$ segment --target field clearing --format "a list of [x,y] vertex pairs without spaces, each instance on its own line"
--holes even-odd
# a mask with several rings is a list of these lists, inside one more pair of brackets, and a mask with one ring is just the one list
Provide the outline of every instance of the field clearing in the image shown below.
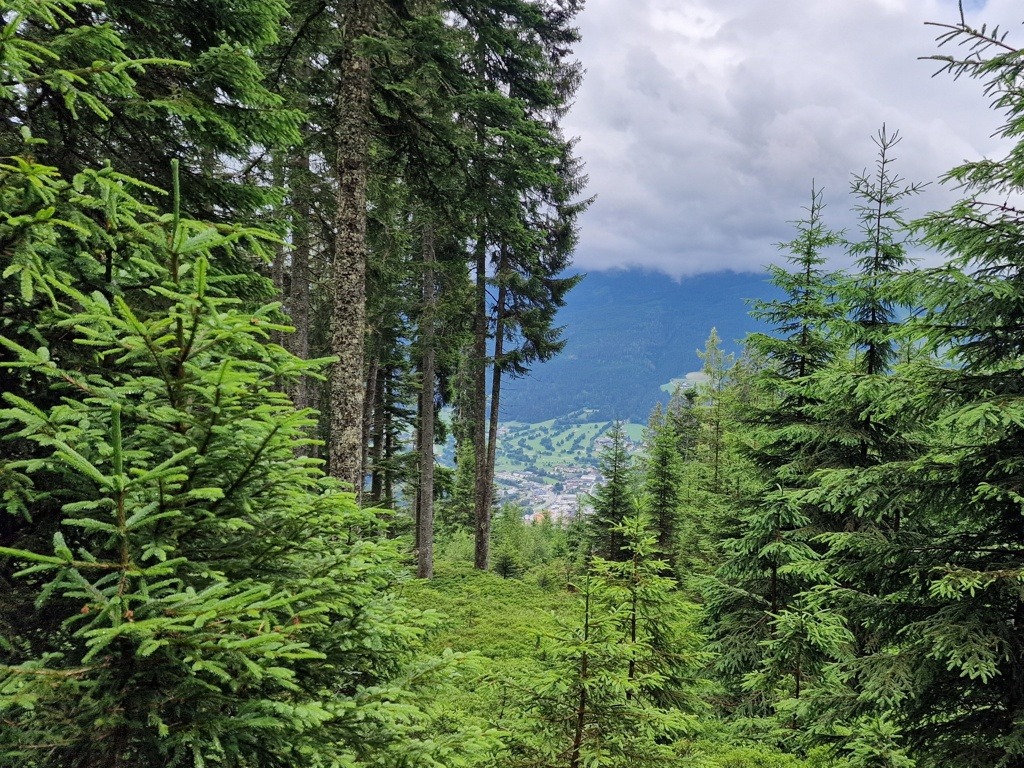
[[[497,448],[496,471],[503,472],[534,470],[542,473],[560,466],[592,466],[596,468],[601,450],[600,439],[611,429],[613,422],[571,422],[565,419],[553,419],[538,423],[507,422],[501,429]],[[626,422],[624,426],[627,436],[635,445],[642,441],[645,425]]]

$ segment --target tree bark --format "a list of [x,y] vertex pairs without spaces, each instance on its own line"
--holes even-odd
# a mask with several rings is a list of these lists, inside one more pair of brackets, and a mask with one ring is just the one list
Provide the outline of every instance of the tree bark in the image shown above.
[[365,378],[364,402],[363,407],[360,452],[360,467],[359,474],[360,478],[365,478],[370,469],[369,458],[370,442],[375,409],[377,405],[376,389],[378,381],[378,372],[380,365],[379,354],[375,354],[371,351],[372,358],[366,367],[368,369]]
[[496,447],[499,422],[501,376],[500,359],[503,352],[503,347],[500,333],[504,330],[499,318],[498,325],[498,331],[495,342],[495,359],[492,369],[492,386],[490,398],[487,443],[484,465],[484,476],[482,486],[483,497],[482,502],[485,508],[490,510],[493,504],[494,479],[496,459]]
[[421,318],[421,364],[422,386],[420,415],[418,432],[420,468],[418,530],[418,578],[429,579],[433,577],[434,501],[434,436],[436,369],[435,330],[436,300],[434,234],[432,228],[428,225],[423,227],[422,255],[424,264],[422,281],[423,311]]
[[369,60],[357,50],[357,40],[371,31],[371,3],[367,0],[349,0],[340,20],[347,37],[337,59],[338,79],[336,102],[338,113],[336,170],[338,185],[335,243],[332,270],[333,303],[331,349],[338,360],[333,366],[330,379],[330,475],[351,485],[360,497],[363,483],[361,474],[366,314],[366,210],[370,131],[370,96],[371,82]]
[[[303,188],[309,174],[310,165],[308,152],[296,151],[290,159],[292,199],[292,237],[293,241],[291,289],[288,305],[295,330],[290,339],[291,352],[302,359],[309,359],[310,287],[310,227],[311,209],[307,195]],[[296,408],[306,408],[312,406],[308,379],[304,375],[294,384],[291,395]]]
[[385,431],[384,440],[384,460],[387,466],[383,474],[383,506],[390,508],[394,508],[394,473],[391,467],[391,460],[393,459],[395,451],[395,440],[389,424]]
[[487,314],[486,255],[486,236],[482,231],[478,236],[475,248],[476,276],[473,353],[473,400],[472,404],[473,440],[475,459],[475,484],[474,503],[475,551],[474,564],[476,569],[485,570],[489,569],[489,542],[491,510],[488,502],[490,495],[487,488],[486,454],[487,450],[486,431],[486,375],[488,318]]
[[[288,305],[288,292],[286,282],[286,253],[287,249],[285,243],[278,243],[274,252],[274,257],[271,263],[271,279],[277,296],[284,306]],[[286,181],[282,168],[283,163],[280,158],[275,157],[272,166],[273,181],[277,185],[283,185]],[[283,331],[271,331],[270,338],[274,344],[285,345],[287,341]],[[108,258],[105,282],[110,285],[112,279],[111,271],[113,264],[113,260]]]
[[[496,458],[496,449],[500,411],[500,398],[503,358],[504,351],[503,346],[505,326],[504,318],[505,302],[507,298],[507,289],[504,284],[499,284],[496,306],[496,321],[494,351],[492,366],[492,381],[488,425],[488,431],[483,471],[484,477],[481,484],[482,504],[489,512],[493,503],[494,478]],[[502,246],[502,255],[499,270],[503,269],[506,256],[504,246]]]
[[[630,586],[630,633],[631,653],[628,664],[628,679],[632,684],[636,677],[636,660],[635,651],[638,633],[638,608],[639,594],[638,596],[640,578],[639,571],[639,555],[634,551],[632,558],[632,582]],[[626,696],[627,701],[632,699],[635,694],[631,686],[627,691]]]
[[386,428],[385,415],[385,401],[387,381],[387,372],[384,367],[377,366],[377,380],[374,389],[375,393],[373,415],[372,437],[373,439],[368,468],[371,474],[370,504],[374,506],[380,506],[382,499],[382,466],[384,437]]
[[[588,654],[585,649],[581,655],[579,671],[579,685],[575,716],[575,722],[573,739],[570,751],[570,768],[579,768],[581,764],[581,750],[585,733],[588,703],[589,670],[588,665]],[[584,606],[584,625],[583,638],[584,644],[589,643],[591,588],[588,572]]]
[[[279,243],[275,250],[274,256],[271,266],[271,278],[277,295],[283,303],[287,303],[288,299],[285,289],[285,246]],[[271,341],[276,344],[286,344],[283,332],[274,330],[271,334]]]

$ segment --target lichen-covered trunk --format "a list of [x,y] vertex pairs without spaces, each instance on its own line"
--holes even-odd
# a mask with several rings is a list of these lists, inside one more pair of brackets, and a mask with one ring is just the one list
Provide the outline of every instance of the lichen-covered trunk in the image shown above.
[[[277,298],[287,304],[286,271],[286,244],[278,243],[274,253],[274,257],[271,263],[271,270],[270,274]],[[276,186],[285,183],[281,169],[282,163],[275,157],[272,165],[273,179]],[[285,345],[287,341],[282,331],[271,331],[270,338],[274,344]],[[114,279],[111,271],[113,259],[108,259],[105,280],[108,285]]]
[[362,436],[365,388],[364,373],[364,356],[366,317],[366,209],[370,132],[370,69],[368,59],[356,50],[356,41],[370,31],[370,3],[366,0],[350,0],[342,17],[346,40],[338,58],[336,175],[338,180],[336,231],[332,270],[332,318],[331,353],[338,358],[332,369],[330,380],[330,475],[349,484],[358,495],[362,489]]
[[421,318],[421,361],[422,391],[418,434],[419,438],[419,461],[418,563],[417,574],[419,578],[429,579],[433,577],[434,502],[434,433],[436,377],[435,326],[436,302],[434,235],[430,225],[423,227],[422,253],[424,265],[422,281],[423,311]]
[[486,261],[486,236],[482,231],[478,236],[475,251],[476,273],[472,375],[473,379],[472,414],[473,443],[475,458],[474,524],[475,530],[475,549],[474,564],[476,569],[485,570],[489,569],[489,552],[490,512],[486,454],[487,450],[486,431],[486,376],[488,321],[487,308]]
[[[304,185],[311,169],[307,152],[297,151],[290,157],[291,185],[293,196],[291,208],[292,216],[291,230],[293,243],[289,305],[290,314],[295,330],[290,339],[290,350],[301,359],[309,359],[310,289],[310,242],[311,206]],[[306,408],[312,405],[309,383],[306,377],[300,377],[292,389],[291,396],[297,408]]]

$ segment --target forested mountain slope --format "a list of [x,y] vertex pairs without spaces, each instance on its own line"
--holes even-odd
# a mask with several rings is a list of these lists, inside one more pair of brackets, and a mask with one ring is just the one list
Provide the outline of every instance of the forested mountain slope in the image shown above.
[[[1024,768],[1024,209],[1024,53],[993,27],[941,22],[939,69],[982,81],[1002,120],[1008,155],[966,161],[943,176],[964,199],[909,223],[910,201],[926,186],[898,172],[899,131],[880,127],[872,169],[852,173],[845,204],[856,224],[837,231],[817,183],[768,276],[721,275],[676,283],[639,272],[593,276],[570,301],[579,218],[590,202],[575,142],[559,126],[584,72],[572,54],[583,0],[364,0],[345,2],[6,0],[0,17],[0,539],[0,768]],[[551,475],[528,479],[534,515],[496,490],[498,437],[520,452],[542,452]],[[657,404],[664,384],[699,368],[692,386]],[[530,429],[500,416],[557,416]],[[436,461],[436,446],[452,437],[453,466]],[[945,263],[917,267],[910,256],[923,248]],[[501,389],[520,377],[519,413]],[[647,414],[646,427],[610,420]],[[542,376],[528,374],[566,351]]]
[[508,382],[503,393],[502,416],[508,420],[535,423],[583,409],[593,409],[593,420],[623,419],[643,423],[657,399],[668,399],[661,386],[702,366],[696,352],[703,347],[712,327],[716,327],[725,351],[737,351],[744,336],[762,326],[748,315],[747,299],[772,297],[775,291],[763,274],[725,272],[689,277],[677,282],[664,274],[632,270],[589,273],[570,293],[566,306],[558,313],[557,324],[564,326],[565,352],[531,371],[528,377]]

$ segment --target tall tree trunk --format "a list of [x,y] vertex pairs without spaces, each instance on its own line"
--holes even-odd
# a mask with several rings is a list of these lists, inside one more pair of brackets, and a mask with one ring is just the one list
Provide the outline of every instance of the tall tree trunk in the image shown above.
[[458,522],[468,530],[475,529],[475,503],[476,457],[474,445],[475,431],[473,427],[473,371],[475,367],[471,343],[462,345],[459,351],[458,361],[454,380],[450,385],[452,391],[454,408],[452,424],[452,430],[455,441],[455,456],[456,468],[453,491],[452,508]]
[[382,501],[382,471],[381,464],[383,457],[383,449],[385,429],[385,400],[387,376],[387,372],[384,367],[378,366],[374,400],[372,434],[372,446],[368,469],[371,474],[371,483],[369,503],[374,506],[380,506]]
[[[413,550],[418,554],[420,543],[420,524],[422,512],[422,495],[418,477],[413,502]],[[414,430],[414,443],[417,459],[417,472],[422,470],[422,443],[420,426],[418,422]],[[418,421],[422,417],[424,392],[421,388],[417,398],[417,407]]]
[[419,452],[420,466],[418,532],[418,577],[428,579],[433,577],[434,501],[434,430],[436,374],[435,330],[436,298],[434,235],[432,227],[427,225],[423,227],[422,255],[424,264],[422,281],[423,311],[421,318],[421,369],[422,377],[419,428]]
[[340,21],[345,30],[346,40],[337,60],[338,78],[336,101],[338,111],[336,172],[338,177],[336,232],[332,274],[332,328],[331,351],[338,359],[332,369],[330,383],[330,419],[331,437],[329,469],[332,476],[350,484],[359,496],[362,490],[361,466],[364,389],[364,355],[366,323],[366,209],[370,130],[370,98],[371,82],[369,60],[356,50],[357,40],[371,31],[371,0],[350,0]]
[[[382,482],[384,489],[383,505],[389,509],[394,508],[394,473],[391,468],[391,461],[394,457],[394,434],[391,429],[391,414],[387,412],[384,416],[384,469]],[[391,402],[391,379],[387,378],[386,401]]]
[[[303,151],[296,151],[290,158],[292,201],[292,237],[293,241],[291,289],[288,306],[295,330],[291,337],[290,348],[293,354],[303,359],[309,359],[310,287],[310,229],[311,207],[305,188],[310,169],[309,154]],[[303,376],[295,384],[291,393],[293,401],[298,409],[312,406],[309,381]]]
[[716,400],[714,408],[713,461],[713,477],[712,490],[716,493],[721,493],[721,488],[722,460],[721,459],[723,432],[720,398],[722,397],[721,389],[717,389],[715,396]]
[[375,408],[377,403],[376,390],[378,378],[377,374],[380,366],[379,352],[375,355],[371,350],[370,354],[374,357],[369,362],[365,379],[364,402],[363,406],[360,453],[360,466],[359,477],[364,479],[369,469],[369,449]]
[[[638,633],[638,610],[640,581],[639,564],[639,554],[634,551],[632,558],[632,576],[630,588],[630,641],[632,649],[636,648]],[[636,680],[636,654],[631,653],[628,664],[628,679],[631,683]],[[631,700],[634,695],[632,687],[627,691],[627,700]]]
[[[283,303],[287,304],[289,298],[286,296],[285,273],[285,256],[286,248],[284,244],[278,244],[276,248],[273,260],[271,264],[271,277],[277,296]],[[271,342],[283,345],[287,343],[283,332],[279,331],[271,331]]]
[[[277,296],[285,306],[288,302],[287,288],[285,276],[286,272],[286,247],[284,243],[279,243],[276,248],[271,265],[271,279]],[[282,163],[279,157],[275,156],[272,165],[272,172],[275,185],[285,185],[286,180],[282,171]],[[272,331],[270,335],[271,341],[276,344],[283,345],[287,343],[283,331]],[[113,265],[113,260],[108,258],[105,281],[108,285],[112,280],[111,270]]]
[[[577,695],[573,741],[570,750],[570,768],[580,768],[581,762],[581,750],[585,733],[585,728],[588,711],[588,693],[589,681],[588,654],[585,649],[581,654],[579,670],[579,687]],[[585,645],[589,641],[591,602],[591,594],[590,575],[588,570],[585,590],[583,641]]]
[[[483,470],[484,476],[482,485],[483,503],[486,509],[490,511],[493,501],[494,478],[500,407],[500,396],[503,360],[503,338],[505,329],[504,314],[507,289],[504,284],[499,284],[496,306],[496,322],[494,352],[492,364],[492,378],[486,451]],[[504,268],[506,253],[503,245],[499,271]]]
[[488,325],[486,271],[486,236],[481,230],[475,248],[476,274],[476,288],[474,318],[473,363],[473,400],[472,405],[473,439],[475,458],[475,492],[474,497],[475,553],[474,564],[476,569],[487,570],[489,566],[489,542],[491,510],[489,504],[490,493],[487,488],[486,453],[487,449],[486,432],[486,370]]

